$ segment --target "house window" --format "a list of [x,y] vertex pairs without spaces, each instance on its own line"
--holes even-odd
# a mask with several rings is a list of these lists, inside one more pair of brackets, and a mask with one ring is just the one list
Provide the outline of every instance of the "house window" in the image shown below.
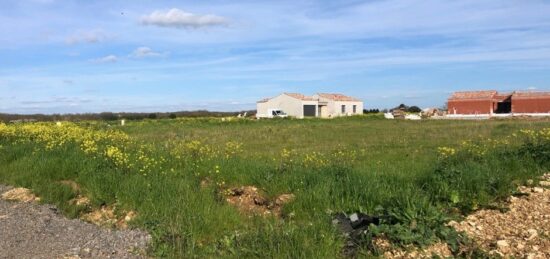
[[341,105],[341,113],[346,113],[346,106],[345,105]]
[[357,113],[357,105],[353,105],[353,112],[354,114]]

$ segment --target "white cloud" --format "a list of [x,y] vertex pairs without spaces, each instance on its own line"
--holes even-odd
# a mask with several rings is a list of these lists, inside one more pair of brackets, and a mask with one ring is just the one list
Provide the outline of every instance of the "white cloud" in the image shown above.
[[182,28],[189,29],[189,28],[196,29],[206,27],[215,26],[226,25],[230,22],[225,18],[220,16],[209,14],[205,15],[189,13],[179,9],[175,8],[166,11],[160,11],[158,10],[153,12],[149,15],[142,16],[140,21],[144,25],[152,25],[162,27]]
[[139,47],[130,54],[130,57],[137,58],[157,57],[167,56],[167,53],[162,53],[154,51],[151,48],[147,47]]
[[107,56],[91,60],[95,63],[114,63],[118,61],[120,59],[117,56],[113,55],[109,55]]
[[104,41],[108,38],[108,35],[102,30],[95,29],[93,30],[89,30],[85,31],[83,30],[79,30],[74,33],[66,38],[65,42],[68,44],[91,43],[98,43]]

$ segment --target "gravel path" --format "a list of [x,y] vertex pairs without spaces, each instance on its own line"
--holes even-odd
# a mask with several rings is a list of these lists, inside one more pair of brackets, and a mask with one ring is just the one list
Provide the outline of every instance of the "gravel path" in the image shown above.
[[[142,258],[151,237],[146,233],[136,230],[113,231],[108,229],[104,229],[92,224],[76,219],[67,219],[57,211],[55,206],[30,203],[7,201],[0,199],[0,258]],[[11,188],[0,185],[0,195]]]

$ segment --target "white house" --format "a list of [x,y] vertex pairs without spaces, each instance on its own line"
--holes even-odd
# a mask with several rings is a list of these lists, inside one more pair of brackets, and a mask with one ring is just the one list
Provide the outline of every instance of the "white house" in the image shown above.
[[262,118],[273,117],[276,113],[281,111],[289,116],[298,118],[311,117],[319,117],[328,118],[342,116],[349,116],[363,113],[363,102],[358,99],[340,94],[328,93],[319,93],[312,96],[307,96],[296,93],[285,93],[272,98],[267,98],[257,102],[257,117]]

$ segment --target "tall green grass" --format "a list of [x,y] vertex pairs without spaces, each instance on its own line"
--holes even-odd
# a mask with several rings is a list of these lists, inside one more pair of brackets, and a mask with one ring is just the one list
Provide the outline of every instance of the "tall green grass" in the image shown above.
[[[18,142],[5,138],[0,139],[0,183],[32,188],[46,202],[56,204],[68,215],[74,217],[90,208],[71,206],[68,201],[76,196],[73,190],[62,184],[60,180],[73,180],[81,185],[83,194],[91,198],[94,207],[116,204],[118,211],[135,210],[139,215],[132,225],[148,230],[154,238],[151,255],[162,257],[224,257],[329,258],[340,257],[345,240],[331,223],[334,212],[360,212],[390,216],[393,221],[377,226],[373,226],[361,252],[367,254],[369,239],[376,235],[384,235],[397,245],[413,244],[423,246],[441,239],[456,247],[465,242],[464,238],[443,225],[447,221],[479,208],[495,205],[514,190],[515,186],[548,170],[549,141],[542,138],[518,137],[506,144],[495,144],[487,139],[502,139],[522,129],[538,130],[550,127],[549,120],[531,121],[512,120],[492,121],[390,121],[373,118],[358,117],[330,120],[279,120],[223,122],[217,119],[150,120],[130,123],[123,127],[100,123],[82,122],[80,126],[96,131],[116,129],[126,132],[137,145],[150,145],[156,158],[163,158],[167,161],[145,173],[118,168],[108,161],[91,157],[82,152],[78,144],[69,143],[60,148],[48,151],[38,148],[35,142]],[[282,219],[243,214],[226,203],[221,193],[223,189],[243,185],[255,185],[271,198],[283,193],[294,193],[297,199],[284,206]],[[327,162],[320,166],[304,163],[306,154],[313,154]],[[457,150],[455,154],[442,157],[437,148],[445,146]],[[231,156],[226,155],[229,142],[242,144]],[[482,155],[471,150],[473,146],[487,148]],[[198,140],[205,151],[188,146]],[[200,187],[205,178],[212,183],[206,187]],[[465,140],[472,140],[472,145],[462,147]],[[133,152],[132,145],[125,151]]]

